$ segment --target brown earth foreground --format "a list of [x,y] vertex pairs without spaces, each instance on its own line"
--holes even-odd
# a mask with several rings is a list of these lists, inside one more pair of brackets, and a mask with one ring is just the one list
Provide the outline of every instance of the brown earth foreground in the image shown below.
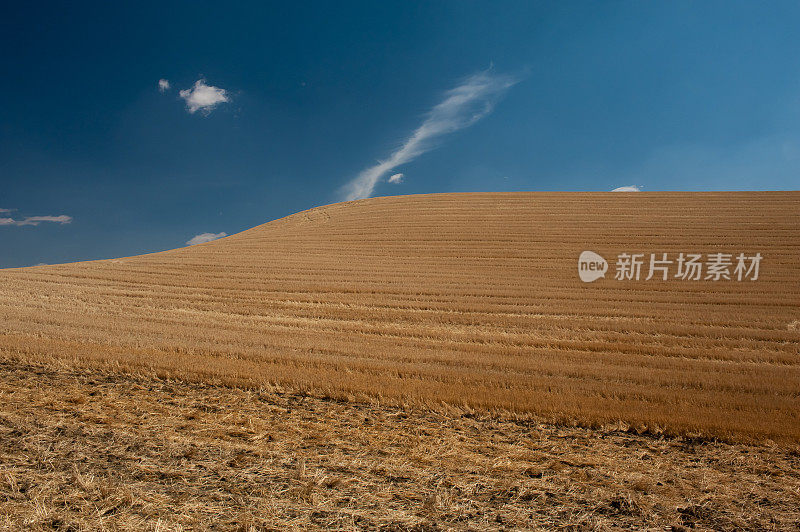
[[[274,385],[323,393],[338,399],[381,398],[383,403],[426,405],[453,404],[479,410],[529,415],[550,421],[595,427],[622,421],[656,433],[711,436],[731,441],[800,442],[800,192],[751,192],[743,193],[531,193],[457,194],[380,198],[326,206],[290,216],[211,243],[130,258],[0,271],[0,354],[31,361],[57,358],[79,364],[207,383],[251,386]],[[758,281],[685,281],[674,278],[675,265],[668,280],[614,281],[614,262],[619,253],[668,254],[674,260],[679,253],[763,255]],[[577,278],[577,259],[582,250],[595,250],[613,263],[607,278],[586,285]]]
[[800,523],[800,449],[773,445],[747,445],[639,435],[624,428],[598,430],[494,419],[453,409],[429,410],[344,402],[274,389],[254,390],[180,382],[77,367],[67,363],[30,364],[7,358],[0,361],[0,528],[15,530],[283,530],[292,529],[479,530],[518,529],[575,530],[631,529],[636,530],[798,530]]

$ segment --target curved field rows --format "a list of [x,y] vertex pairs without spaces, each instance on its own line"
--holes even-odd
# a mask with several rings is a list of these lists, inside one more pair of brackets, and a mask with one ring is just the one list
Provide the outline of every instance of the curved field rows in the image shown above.
[[[0,354],[25,359],[68,358],[79,364],[110,366],[196,380],[253,386],[275,383],[344,398],[379,396],[387,401],[420,404],[446,402],[470,408],[507,410],[557,421],[577,421],[591,426],[620,420],[652,430],[740,439],[800,441],[800,192],[756,193],[525,193],[453,194],[380,198],[315,208],[209,244],[129,258],[0,271]],[[761,253],[763,257],[758,281],[614,281],[613,262],[622,253]],[[587,285],[577,277],[577,259],[582,250],[594,250],[608,259],[611,269],[606,278]]]

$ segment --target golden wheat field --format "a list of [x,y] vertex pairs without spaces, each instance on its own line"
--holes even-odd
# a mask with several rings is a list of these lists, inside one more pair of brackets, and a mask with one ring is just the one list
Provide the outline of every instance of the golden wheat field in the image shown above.
[[[135,257],[0,271],[0,355],[27,363],[66,359],[71,365],[204,383],[256,387],[273,384],[334,399],[375,400],[394,405],[450,405],[458,409],[593,427],[622,422],[653,433],[714,437],[726,440],[798,442],[800,430],[800,192],[712,193],[484,193],[386,197],[332,205],[306,211],[206,244]],[[613,274],[588,285],[577,277],[577,259],[582,250],[593,250],[611,261],[620,253],[759,253],[764,257],[757,281],[613,280]]]
[[0,531],[148,531],[231,530],[244,532],[302,530],[422,532],[433,531],[559,530],[567,531],[648,530],[690,531],[797,530],[800,520],[800,445],[791,450],[776,444],[734,444],[697,438],[644,435],[625,425],[595,429],[507,419],[450,408],[393,407],[376,400],[361,402],[336,401],[273,387],[250,389],[187,382],[92,368],[76,368],[70,361],[51,360],[40,363],[0,360]]

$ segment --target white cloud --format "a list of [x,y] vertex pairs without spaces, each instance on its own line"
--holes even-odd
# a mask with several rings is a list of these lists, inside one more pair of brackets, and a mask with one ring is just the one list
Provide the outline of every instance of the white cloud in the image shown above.
[[63,224],[67,224],[72,222],[72,217],[65,215],[60,215],[58,216],[38,216],[28,217],[20,221],[16,222],[18,226],[19,225],[38,225],[42,222],[51,222]]
[[[65,215],[60,215],[58,216],[33,216],[18,220],[6,217],[4,218],[0,218],[0,226],[6,225],[7,226],[36,226],[43,222],[50,222],[64,224],[72,223],[72,217]],[[10,209],[3,209],[2,212],[10,212]]]
[[402,183],[404,178],[404,174],[402,173],[396,173],[388,178],[388,182],[394,184],[398,184]]
[[10,209],[0,208],[0,213],[7,213],[12,212],[12,209]]
[[192,114],[201,109],[206,114],[210,113],[218,104],[230,101],[227,91],[217,87],[206,85],[205,81],[201,79],[196,81],[194,85],[191,89],[181,90],[179,94],[186,102],[188,112]]
[[624,186],[613,189],[612,192],[641,192],[641,188],[639,186],[633,185],[627,185],[629,186]]
[[224,231],[219,233],[206,233],[198,234],[185,243],[188,246],[209,242],[228,236]]
[[171,88],[171,86],[170,82],[166,79],[159,79],[158,84],[159,91],[163,93],[167,91]]
[[518,79],[508,76],[493,75],[485,70],[465,79],[463,83],[447,92],[444,99],[431,110],[424,121],[403,144],[385,160],[363,171],[344,187],[346,201],[370,197],[376,185],[382,177],[399,166],[409,162],[434,148],[433,140],[468,127],[487,115],[493,110],[494,105],[506,90],[517,83]]

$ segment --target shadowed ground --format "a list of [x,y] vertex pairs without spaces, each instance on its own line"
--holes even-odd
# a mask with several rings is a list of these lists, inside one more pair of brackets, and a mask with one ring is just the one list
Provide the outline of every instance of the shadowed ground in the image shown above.
[[638,435],[624,428],[599,430],[494,420],[464,412],[348,403],[277,390],[247,390],[75,369],[66,364],[28,364],[8,359],[0,362],[0,527],[15,530],[186,530],[190,529],[275,530],[298,529],[368,530],[630,529],[794,530],[800,525],[800,450]]

